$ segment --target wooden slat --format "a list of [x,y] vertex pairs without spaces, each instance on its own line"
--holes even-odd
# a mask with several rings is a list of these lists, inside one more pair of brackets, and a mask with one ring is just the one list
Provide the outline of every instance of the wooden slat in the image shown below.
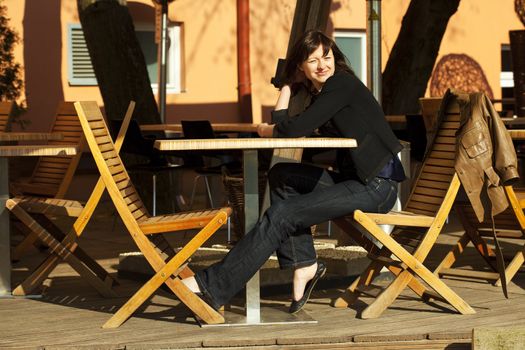
[[75,146],[66,147],[58,146],[24,145],[12,145],[7,146],[0,146],[0,156],[5,156],[9,157],[14,156],[36,156],[45,155],[43,156],[61,154],[68,155],[73,155],[77,153],[77,147]]
[[9,101],[0,101],[0,133],[2,133],[8,131],[9,122],[14,104],[13,102]]
[[469,270],[463,269],[447,268],[439,271],[439,274],[442,275],[471,278],[480,279],[492,280],[493,281],[499,279],[499,275],[497,272],[481,271]]
[[455,169],[452,167],[435,166],[427,164],[425,164],[422,168],[423,173],[428,172],[426,173],[445,174],[452,175],[455,173]]

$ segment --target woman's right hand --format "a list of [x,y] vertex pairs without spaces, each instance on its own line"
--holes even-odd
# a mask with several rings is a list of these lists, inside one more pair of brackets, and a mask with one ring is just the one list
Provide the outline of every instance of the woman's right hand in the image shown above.
[[261,137],[265,138],[269,138],[273,137],[273,132],[274,126],[275,125],[266,123],[262,123],[257,125],[257,132],[260,138]]

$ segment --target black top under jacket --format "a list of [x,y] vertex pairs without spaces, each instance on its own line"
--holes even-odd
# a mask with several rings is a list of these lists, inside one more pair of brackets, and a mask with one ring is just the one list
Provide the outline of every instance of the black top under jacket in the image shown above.
[[[325,82],[320,93],[314,97],[309,107],[296,117],[287,118],[287,109],[272,112],[272,120],[281,120],[275,124],[273,137],[294,137],[311,136],[316,130],[321,136],[353,138],[357,140],[357,147],[342,151],[342,156],[338,156],[338,167],[341,174],[349,178],[358,178],[365,184],[380,174],[383,168],[395,158],[394,162],[399,163],[396,154],[401,151],[402,146],[392,131],[385,117],[381,107],[370,91],[355,75],[345,72],[337,72]],[[401,182],[404,178],[404,174],[401,174],[402,178],[394,178]]]

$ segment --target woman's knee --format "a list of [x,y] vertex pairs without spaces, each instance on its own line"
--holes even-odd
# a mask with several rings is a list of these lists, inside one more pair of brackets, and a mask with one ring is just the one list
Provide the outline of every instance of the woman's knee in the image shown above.
[[271,188],[275,188],[279,187],[287,181],[286,180],[293,171],[291,168],[290,163],[277,163],[269,170],[268,174],[268,178],[269,184]]
[[295,217],[286,203],[286,201],[279,201],[272,204],[268,209],[266,213],[271,224],[277,226],[279,226],[278,230],[282,233],[287,232],[294,229],[294,217]]

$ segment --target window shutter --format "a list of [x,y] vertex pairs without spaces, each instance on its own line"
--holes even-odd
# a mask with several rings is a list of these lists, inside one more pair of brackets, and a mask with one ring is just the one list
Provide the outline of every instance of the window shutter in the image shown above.
[[80,24],[69,24],[68,43],[68,58],[69,62],[68,67],[68,76],[70,85],[97,85],[97,82],[90,58],[86,43],[84,37],[82,29]]

